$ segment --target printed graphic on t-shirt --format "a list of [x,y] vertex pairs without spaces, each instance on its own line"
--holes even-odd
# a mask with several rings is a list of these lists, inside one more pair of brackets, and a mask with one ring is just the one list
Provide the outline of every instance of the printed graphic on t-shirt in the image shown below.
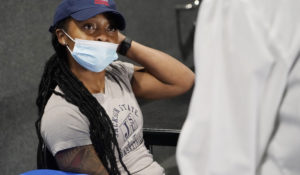
[[139,117],[139,112],[135,107],[128,104],[121,104],[113,108],[113,112],[112,121],[115,131],[116,135],[118,139],[119,140],[124,143],[125,146],[120,145],[121,149],[121,154],[122,158],[124,156],[139,146],[143,141],[142,131],[137,131],[139,125],[137,119],[141,120],[140,115]]
[[121,125],[120,128],[121,133],[123,134],[124,140],[125,141],[132,135],[137,128],[138,127],[137,124],[136,120],[134,118],[131,113],[129,113],[126,118]]

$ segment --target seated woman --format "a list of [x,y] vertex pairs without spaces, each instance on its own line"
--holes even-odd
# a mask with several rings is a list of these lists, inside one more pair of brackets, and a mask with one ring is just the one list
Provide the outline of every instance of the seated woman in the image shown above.
[[[93,174],[129,174],[160,175],[164,174],[164,169],[154,160],[144,144],[142,131],[143,125],[143,116],[135,97],[151,99],[167,98],[181,94],[189,90],[194,82],[194,73],[184,65],[172,57],[160,51],[150,48],[131,40],[118,31],[125,29],[125,21],[122,15],[117,11],[113,0],[64,0],[56,9],[53,25],[49,28],[52,33],[52,43],[56,53],[47,61],[42,78],[40,83],[37,104],[39,111],[39,118],[36,123],[40,143],[38,149],[42,150],[44,143],[53,155],[60,170],[79,173]],[[117,51],[138,63],[143,67],[119,61],[114,61],[118,58]],[[40,158],[45,159],[42,153]]]

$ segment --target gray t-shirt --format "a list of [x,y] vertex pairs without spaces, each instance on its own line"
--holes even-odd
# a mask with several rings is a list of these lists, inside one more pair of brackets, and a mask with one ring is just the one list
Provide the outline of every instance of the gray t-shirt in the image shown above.
[[[134,68],[132,64],[116,61],[106,68],[105,85],[105,93],[92,94],[104,108],[112,121],[121,151],[122,160],[132,174],[155,175],[159,175],[164,174],[164,169],[154,161],[152,156],[146,148],[144,144],[142,128],[143,128],[143,116],[132,89],[130,82],[133,74]],[[44,114],[42,118],[41,127],[41,134],[47,146],[53,155],[62,150],[92,144],[89,132],[89,122],[85,115],[80,112],[77,106],[69,103],[63,98],[57,95],[53,94],[46,105]],[[116,154],[118,166],[122,174],[126,174],[118,159],[117,152]],[[61,92],[57,86],[56,90]]]

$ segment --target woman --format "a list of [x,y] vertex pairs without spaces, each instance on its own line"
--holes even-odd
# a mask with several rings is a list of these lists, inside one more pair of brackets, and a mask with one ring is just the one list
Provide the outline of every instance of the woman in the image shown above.
[[[58,7],[55,14],[53,24],[50,28],[52,35],[52,43],[56,53],[47,61],[40,85],[37,103],[39,110],[39,118],[36,125],[40,142],[39,147],[40,154],[44,143],[55,158],[57,164],[60,170],[90,174],[145,174],[154,175],[164,174],[163,168],[154,161],[151,155],[144,145],[142,133],[143,121],[142,114],[134,96],[150,99],[156,99],[170,97],[181,94],[190,89],[194,81],[194,75],[192,71],[172,57],[160,51],[149,48],[127,38],[118,31],[125,29],[125,21],[123,17],[116,9],[113,0],[64,0]],[[118,61],[113,62],[117,57],[116,51],[143,66],[141,67]],[[45,155],[39,154],[38,159],[43,161]]]

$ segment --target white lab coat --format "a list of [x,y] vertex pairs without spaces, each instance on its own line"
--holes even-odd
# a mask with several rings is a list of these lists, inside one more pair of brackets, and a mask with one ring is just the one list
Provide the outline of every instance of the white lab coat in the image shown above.
[[299,59],[300,51],[300,0],[203,0],[198,15],[194,48],[195,52],[196,81],[188,115],[181,132],[177,149],[177,160],[181,175],[300,175],[300,63]]

